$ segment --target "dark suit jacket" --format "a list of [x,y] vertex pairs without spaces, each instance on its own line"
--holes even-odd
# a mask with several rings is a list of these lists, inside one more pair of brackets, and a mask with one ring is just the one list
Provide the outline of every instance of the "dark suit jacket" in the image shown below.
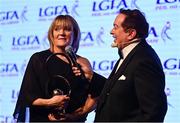
[[[118,122],[125,121],[156,121],[160,122],[163,121],[167,110],[167,99],[164,91],[165,87],[165,78],[160,60],[154,50],[147,44],[145,40],[142,40],[128,55],[124,60],[117,72],[114,74],[117,65],[115,65],[114,69],[107,80],[99,100],[96,112],[95,121],[113,121],[120,121]],[[125,80],[117,80],[123,75],[125,76]]]

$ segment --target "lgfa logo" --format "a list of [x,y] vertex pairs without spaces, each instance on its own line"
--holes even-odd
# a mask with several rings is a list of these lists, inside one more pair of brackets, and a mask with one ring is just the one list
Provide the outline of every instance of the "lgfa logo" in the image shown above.
[[56,6],[49,6],[44,8],[40,8],[39,11],[39,21],[42,21],[51,20],[57,15],[65,15],[70,14],[74,17],[78,16],[78,17],[80,16],[77,10],[77,9],[79,6],[79,1],[77,0],[75,0],[71,8],[66,5],[61,5],[63,4]]
[[81,32],[81,36],[80,45],[81,47],[92,46],[94,45],[94,37],[90,31],[88,32]]
[[121,8],[126,8],[128,7],[126,1],[127,0],[101,0],[103,1],[98,2],[100,1],[95,1],[93,2],[92,11],[92,13],[93,11],[92,16],[98,16],[105,15],[116,14],[119,10]]
[[18,76],[19,69],[16,63],[0,63],[0,76],[4,77],[5,76]]
[[121,7],[122,8],[126,7],[127,9],[127,5],[125,0],[102,0],[104,1],[96,2],[97,1],[93,2],[93,6],[92,11],[94,12],[101,11],[105,11],[109,10],[118,9]]
[[163,62],[163,68],[166,75],[175,76],[180,76],[180,59],[174,58],[169,58],[164,61]]
[[[167,21],[166,24],[165,23],[161,30],[161,32],[156,29],[156,27],[152,26],[149,28],[149,35],[147,39],[147,42],[150,43],[157,43],[160,42],[158,41],[162,39],[162,40],[165,44],[168,40],[172,40],[171,36],[169,34],[170,28],[171,30],[171,25],[169,21]],[[161,39],[159,39],[160,37]]]
[[[93,2],[93,4],[92,11],[95,12],[91,15],[95,16],[106,15],[116,14],[119,10],[121,8],[125,8],[138,9],[140,10],[139,6],[137,4],[137,0],[131,0],[130,5],[127,5],[127,4],[126,0],[104,0],[99,2],[95,2],[97,1]],[[105,13],[99,13],[101,12],[107,12]]]
[[161,10],[174,9],[178,9],[180,6],[178,6],[178,4],[180,1],[180,0],[157,0],[156,3],[157,7],[156,5],[155,10]]
[[165,70],[180,70],[180,59],[174,58],[170,58],[165,60],[163,65]]
[[46,21],[46,20],[50,18],[48,17],[52,17],[52,20],[56,15],[69,14],[70,13],[68,7],[65,5],[60,5],[56,6],[50,6],[43,8],[39,8],[39,21]]
[[114,66],[117,61],[118,60],[103,60],[101,61],[93,61],[92,60],[91,65],[94,71],[96,71],[105,76],[109,76],[109,75],[112,70]]
[[27,7],[25,6],[21,12],[15,11],[17,10],[11,11],[1,11],[0,14],[0,23],[1,25],[12,24],[16,24],[20,22],[20,20],[23,22],[27,21],[27,19],[25,15],[26,15],[27,11]]
[[117,60],[110,60],[112,61],[107,60],[103,60],[101,61],[97,62],[99,61],[92,61],[91,65],[92,65],[93,70],[98,71],[103,71],[112,70]]
[[28,36],[24,35],[23,36],[15,37],[12,38],[12,50],[27,50],[31,49],[29,50],[34,49],[39,49],[40,47],[40,43],[39,39],[37,35],[26,35]]
[[96,36],[89,31],[90,32],[81,32],[81,39],[80,46],[84,47],[87,46],[94,46],[96,42],[98,46],[104,45],[105,43],[102,37],[103,37],[104,33],[104,28],[102,27],[101,26],[96,35]]
[[56,15],[59,14],[57,15],[61,14],[59,15],[64,14],[68,14],[69,13],[66,5],[61,6],[61,5],[57,6],[51,6],[44,8],[40,8],[39,11],[39,15],[40,17],[51,16]]
[[157,4],[163,4],[176,3],[180,2],[179,0],[157,0],[156,3]]
[[13,62],[7,63],[0,63],[0,76],[18,76],[19,72],[22,76],[23,75],[27,66],[27,60],[25,60],[21,63],[21,65],[16,64],[18,63],[11,63]]

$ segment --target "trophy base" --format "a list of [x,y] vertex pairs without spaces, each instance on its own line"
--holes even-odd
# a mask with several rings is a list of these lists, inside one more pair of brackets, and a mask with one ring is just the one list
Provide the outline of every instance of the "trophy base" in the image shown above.
[[58,120],[62,118],[65,118],[65,109],[60,109],[62,110],[56,109],[55,108],[52,112],[53,116]]

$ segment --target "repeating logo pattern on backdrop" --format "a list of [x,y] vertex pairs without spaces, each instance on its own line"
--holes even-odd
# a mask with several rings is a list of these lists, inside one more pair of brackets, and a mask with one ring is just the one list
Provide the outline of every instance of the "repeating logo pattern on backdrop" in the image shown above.
[[1,60],[0,65],[0,77],[15,77],[22,76],[24,73],[27,65],[27,61],[25,60],[23,61],[21,62],[23,63],[11,62],[2,62]]
[[16,10],[6,11],[0,11],[0,25],[15,24],[17,24],[21,22],[24,23],[24,22],[28,21],[27,16],[26,18],[27,11],[28,13],[27,6],[24,6],[21,11]]
[[40,48],[40,40],[38,36],[36,35],[23,35],[19,36],[13,36],[12,39],[12,45],[11,49],[15,51],[16,50],[32,50],[36,49],[36,50]]
[[169,21],[165,22],[166,23],[162,26],[161,30],[157,30],[160,29],[154,26],[151,26],[149,30],[149,35],[147,39],[147,42],[151,44],[161,42],[165,43],[165,44],[173,40],[171,34],[170,36],[171,28],[171,23],[171,22]]
[[[73,16],[79,23],[81,30],[80,49],[84,50],[82,56],[87,57],[93,54],[87,54],[97,49],[103,52],[97,52],[97,56],[89,59],[93,70],[106,77],[108,77],[116,62],[116,56],[113,56],[110,50],[109,41],[111,37],[109,33],[111,27],[107,26],[113,23],[114,17],[119,11],[120,8],[138,9],[144,12],[150,25],[148,39],[147,37],[147,42],[159,48],[160,53],[164,54],[161,59],[168,85],[165,90],[168,100],[168,111],[167,116],[169,121],[169,116],[174,119],[179,119],[179,108],[177,103],[179,90],[174,90],[174,88],[180,88],[176,85],[173,85],[174,81],[178,82],[180,74],[179,42],[177,41],[179,38],[178,34],[179,28],[178,22],[179,18],[178,12],[180,11],[180,0],[157,0],[153,1],[133,0],[91,0],[87,1],[79,0],[73,0],[69,2],[63,2],[66,0],[54,1],[47,1],[42,4],[38,4],[32,5],[25,1],[18,0],[15,5],[11,4],[12,8],[8,6],[0,9],[0,50],[3,57],[0,58],[0,74],[1,82],[11,86],[8,88],[10,91],[7,98],[7,93],[4,93],[4,85],[0,85],[0,106],[7,106],[7,103],[10,103],[9,108],[12,107],[12,111],[7,110],[5,114],[0,108],[0,122],[9,122],[13,123],[15,122],[12,117],[13,108],[11,105],[15,105],[19,92],[19,87],[17,87],[16,83],[21,83],[28,62],[31,55],[35,52],[49,48],[49,42],[47,38],[48,33],[47,32],[51,22],[58,14],[68,14]],[[164,48],[175,48],[175,51],[168,51]],[[88,53],[85,51],[88,47]],[[99,60],[99,56],[103,56]],[[149,3],[150,6],[145,6]],[[10,30],[16,30],[14,32]],[[107,54],[108,57],[104,56]],[[106,47],[109,46],[109,49]]]
[[180,59],[179,58],[175,58],[171,57],[173,58],[168,58],[163,61],[163,66],[166,77],[167,75],[174,76],[180,76]]
[[97,1],[93,1],[92,10],[92,16],[107,16],[117,14],[117,12],[118,12],[120,8],[126,8],[128,7],[126,1],[127,0],[100,0],[102,1],[95,0]]
[[53,20],[55,16],[60,15],[64,15],[69,14],[73,16],[74,17],[80,17],[80,15],[78,11],[79,3],[79,1],[77,0],[75,0],[72,6],[68,5],[70,6],[63,4],[65,5],[61,4],[54,6],[55,5],[50,6],[46,6],[39,8],[39,19],[37,20],[42,21],[51,21]]
[[156,3],[155,10],[159,11],[168,10],[174,10],[175,8],[175,10],[180,8],[180,1],[178,0],[157,0]]

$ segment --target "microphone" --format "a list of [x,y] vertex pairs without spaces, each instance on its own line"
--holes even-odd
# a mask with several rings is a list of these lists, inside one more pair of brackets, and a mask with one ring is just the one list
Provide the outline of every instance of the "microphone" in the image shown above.
[[69,45],[65,47],[65,50],[71,60],[73,64],[73,66],[77,67],[80,71],[81,73],[81,77],[82,79],[86,79],[84,73],[81,68],[79,64],[78,64],[76,60],[77,60],[77,57],[73,50],[73,48]]
[[115,42],[114,41],[111,45],[111,47],[114,47],[112,48],[117,47],[118,47],[118,44]]
[[78,63],[76,62],[77,58],[75,53],[74,52],[72,47],[70,46],[66,46],[65,49],[66,52],[70,58],[73,64],[73,66],[74,66],[78,67]]

